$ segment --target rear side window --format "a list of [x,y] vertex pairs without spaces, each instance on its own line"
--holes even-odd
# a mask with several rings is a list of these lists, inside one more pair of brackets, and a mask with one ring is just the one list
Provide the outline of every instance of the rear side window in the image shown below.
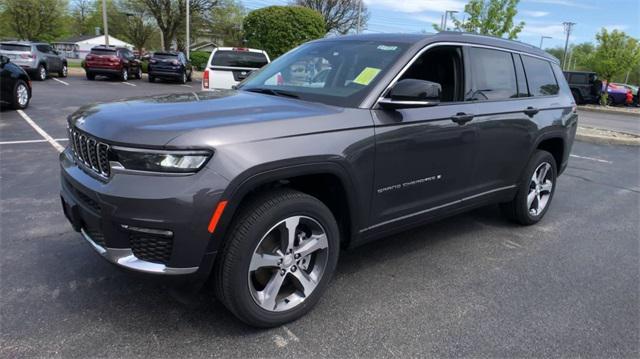
[[573,73],[575,74],[571,74],[570,81],[568,82],[575,84],[588,84],[589,82],[589,78],[587,74],[579,74]]
[[518,97],[517,84],[513,60],[510,53],[503,51],[472,47],[470,50],[471,74],[472,78],[472,91],[469,97],[467,95],[468,100],[476,100],[480,101],[491,100],[498,100]]
[[241,67],[246,68],[260,68],[268,63],[266,56],[264,54],[260,53],[245,51],[234,51],[223,50],[215,52],[211,61],[211,66]]
[[12,51],[20,51],[27,52],[31,51],[31,46],[27,45],[9,44],[0,44],[0,48],[1,50]]
[[115,55],[116,51],[115,50],[105,49],[92,49],[91,52],[91,54],[100,55],[104,55],[111,56]]
[[546,96],[558,94],[559,88],[558,84],[552,70],[551,64],[547,61],[523,55],[522,58],[525,69],[530,92],[531,96]]

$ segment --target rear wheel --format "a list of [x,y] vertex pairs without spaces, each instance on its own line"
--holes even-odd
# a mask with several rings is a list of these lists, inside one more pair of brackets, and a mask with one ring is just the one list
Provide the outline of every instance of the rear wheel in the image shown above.
[[58,74],[60,76],[58,77],[66,78],[68,74],[68,68],[67,64],[63,64],[62,68],[61,69]]
[[14,109],[24,109],[28,106],[29,102],[29,90],[26,82],[22,80],[18,80],[14,88],[13,99],[13,105]]
[[241,209],[230,230],[215,271],[217,296],[230,311],[247,324],[259,327],[272,327],[297,319],[306,313],[317,303],[334,273],[339,253],[339,233],[337,224],[330,210],[318,199],[297,191],[282,189],[256,197]]
[[40,64],[37,69],[37,79],[40,81],[45,81],[48,75],[46,67],[42,64]]
[[525,171],[523,180],[514,199],[510,202],[501,204],[502,211],[508,218],[523,225],[529,225],[534,224],[542,219],[549,207],[556,187],[557,167],[554,158],[548,151],[537,150],[532,157]]
[[180,83],[182,84],[186,84],[187,80],[188,80],[188,76],[187,75],[186,70],[182,72],[180,79]]
[[129,77],[129,72],[127,68],[125,67],[123,67],[123,68],[120,75],[120,79],[125,82],[128,81]]

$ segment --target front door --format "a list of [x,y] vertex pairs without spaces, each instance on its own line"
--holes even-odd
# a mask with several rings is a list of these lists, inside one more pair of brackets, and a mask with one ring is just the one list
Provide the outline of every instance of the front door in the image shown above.
[[469,193],[468,189],[475,162],[475,147],[477,132],[473,123],[458,123],[451,120],[461,114],[473,115],[476,111],[474,103],[464,102],[464,77],[462,49],[456,46],[438,46],[425,52],[402,76],[399,81],[409,78],[419,79],[439,83],[442,87],[441,103],[437,106],[396,110],[374,109],[373,113],[376,135],[376,158],[372,208],[370,228],[419,216],[426,213],[454,206]]

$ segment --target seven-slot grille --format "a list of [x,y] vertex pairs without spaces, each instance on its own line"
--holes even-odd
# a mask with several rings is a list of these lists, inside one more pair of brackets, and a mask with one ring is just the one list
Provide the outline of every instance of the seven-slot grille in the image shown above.
[[99,141],[90,136],[70,128],[69,131],[69,139],[75,156],[77,160],[98,174],[105,177],[109,177],[110,173],[110,168],[108,159],[109,145]]

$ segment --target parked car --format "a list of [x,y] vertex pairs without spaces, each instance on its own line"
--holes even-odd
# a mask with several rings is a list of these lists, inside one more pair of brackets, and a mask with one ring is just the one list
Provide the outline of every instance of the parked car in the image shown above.
[[[628,88],[611,83],[607,89],[608,98],[607,96],[607,105],[624,105],[627,100],[627,93],[631,91]],[[603,93],[606,87],[606,83],[603,83],[602,88]]]
[[[242,82],[236,90],[165,95],[86,106],[69,116],[70,144],[60,156],[63,210],[73,227],[104,259],[129,270],[198,283],[212,276],[218,298],[233,314],[250,325],[264,327],[279,325],[302,316],[317,303],[333,275],[341,251],[433,220],[498,202],[507,217],[525,226],[537,223],[549,211],[558,176],[566,169],[577,126],[576,105],[556,59],[538,48],[508,40],[465,33],[444,32],[437,34],[371,34],[328,38],[301,45]],[[330,71],[320,79],[302,81],[292,72],[304,63]]]
[[32,87],[30,78],[23,68],[11,62],[10,58],[5,55],[0,55],[0,104],[10,106],[15,109],[24,109],[28,107],[32,93]]
[[573,96],[577,104],[592,103],[598,103],[602,92],[602,83],[595,72],[579,71],[564,71],[564,75],[570,87]]
[[623,87],[630,91],[632,98],[631,104],[636,105],[638,104],[639,88],[639,86],[632,85],[630,84],[616,83],[612,83],[612,85]]
[[98,46],[91,49],[90,53],[85,58],[84,66],[87,80],[94,80],[97,75],[105,76],[123,81],[128,81],[130,77],[138,79],[142,79],[142,69],[140,60],[136,59],[132,51],[123,47]]
[[154,82],[157,78],[173,80],[176,80],[183,84],[191,80],[193,68],[190,62],[182,52],[170,51],[165,51],[163,52],[157,52],[152,55],[149,60],[148,71],[147,69],[149,82]]
[[213,50],[209,58],[207,67],[203,71],[202,90],[221,89],[230,89],[248,77],[254,71],[262,67],[270,62],[268,54],[262,50],[247,48],[219,47]]
[[59,77],[66,77],[68,73],[68,66],[66,58],[62,56],[50,45],[45,43],[22,41],[10,41],[0,43],[0,54],[8,57],[15,64],[20,66],[28,72],[34,78],[43,82],[52,73],[57,73]]

